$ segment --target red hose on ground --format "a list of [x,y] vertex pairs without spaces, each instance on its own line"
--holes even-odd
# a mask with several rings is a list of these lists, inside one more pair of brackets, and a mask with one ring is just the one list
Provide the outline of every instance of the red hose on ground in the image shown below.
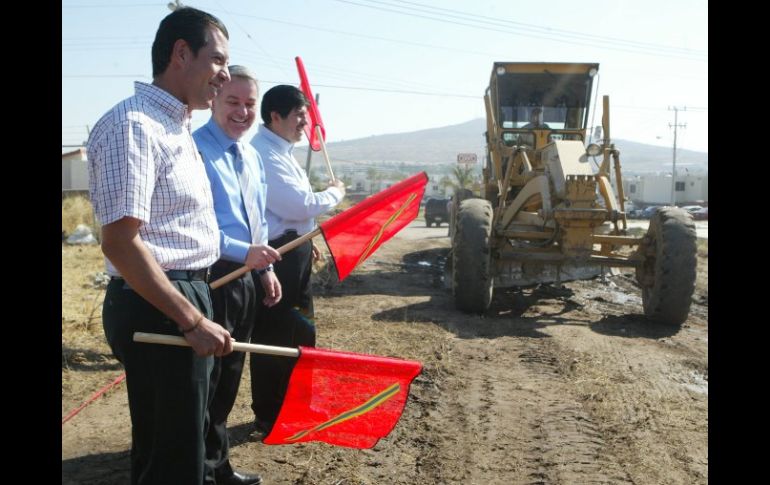
[[95,400],[99,397],[105,392],[114,386],[118,384],[124,380],[126,376],[125,372],[118,377],[111,383],[105,386],[96,392],[86,401],[77,408],[72,411],[65,416],[62,420],[62,425],[78,413],[89,404]]

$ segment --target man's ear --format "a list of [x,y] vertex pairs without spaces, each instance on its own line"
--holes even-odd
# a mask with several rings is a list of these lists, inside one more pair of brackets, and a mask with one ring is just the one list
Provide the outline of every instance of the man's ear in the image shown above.
[[271,124],[281,120],[280,114],[276,111],[272,111],[270,112]]
[[183,39],[178,39],[174,44],[171,57],[172,64],[175,63],[179,66],[183,66],[192,58],[192,53],[187,42]]

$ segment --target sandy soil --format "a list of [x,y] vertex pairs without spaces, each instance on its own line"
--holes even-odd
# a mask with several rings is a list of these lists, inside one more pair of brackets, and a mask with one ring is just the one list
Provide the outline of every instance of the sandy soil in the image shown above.
[[[391,240],[341,284],[322,271],[316,275],[316,305],[320,347],[414,359],[423,362],[424,370],[414,383],[402,418],[392,433],[370,450],[355,450],[318,443],[271,447],[247,438],[251,421],[247,374],[231,417],[232,461],[237,468],[261,473],[268,484],[575,484],[579,483],[700,484],[708,483],[708,242],[699,246],[699,275],[689,319],[679,328],[664,327],[644,320],[640,294],[631,272],[610,278],[565,283],[561,289],[550,285],[495,292],[492,308],[483,316],[467,315],[454,310],[450,293],[443,287],[441,266],[449,248],[446,226],[428,229],[420,219]],[[102,269],[98,248],[62,247],[63,301],[62,417],[123,372],[110,353],[101,332],[100,307],[103,291],[93,275]],[[125,387],[121,383],[62,426],[62,484],[128,484],[130,428]]]

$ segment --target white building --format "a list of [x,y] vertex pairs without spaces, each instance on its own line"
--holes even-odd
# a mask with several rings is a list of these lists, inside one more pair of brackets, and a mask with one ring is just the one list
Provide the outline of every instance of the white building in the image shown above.
[[446,197],[447,189],[441,186],[440,181],[440,177],[433,175],[429,175],[429,179],[426,186],[424,198],[426,199],[431,197],[438,198],[442,198]]
[[[638,205],[651,204],[671,204],[672,174],[646,174],[632,177],[624,177],[623,183],[624,195]],[[677,174],[674,186],[675,205],[683,205],[708,202],[708,174],[686,174]]]
[[[345,176],[350,178],[350,183],[347,189],[348,193],[357,194],[373,194],[385,189],[396,183],[396,180],[388,178],[386,173],[382,173],[374,180],[370,179],[370,175],[366,169],[356,170],[348,170],[340,171],[341,176]],[[429,180],[426,186],[424,199],[432,197],[441,198],[446,197],[447,190],[440,183],[441,177],[433,175],[429,175]]]
[[88,173],[86,153],[86,149],[82,147],[73,151],[62,154],[62,192],[77,191],[88,191]]

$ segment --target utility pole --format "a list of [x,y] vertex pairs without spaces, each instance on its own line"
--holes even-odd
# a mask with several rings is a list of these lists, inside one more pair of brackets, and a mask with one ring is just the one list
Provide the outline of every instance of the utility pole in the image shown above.
[[677,128],[681,127],[685,128],[687,124],[678,124],[678,110],[686,111],[688,107],[668,107],[669,111],[673,110],[675,114],[675,119],[673,125],[669,123],[669,128],[674,127],[673,150],[672,175],[671,194],[671,206],[676,206],[675,186],[676,184],[676,165],[677,143]]

